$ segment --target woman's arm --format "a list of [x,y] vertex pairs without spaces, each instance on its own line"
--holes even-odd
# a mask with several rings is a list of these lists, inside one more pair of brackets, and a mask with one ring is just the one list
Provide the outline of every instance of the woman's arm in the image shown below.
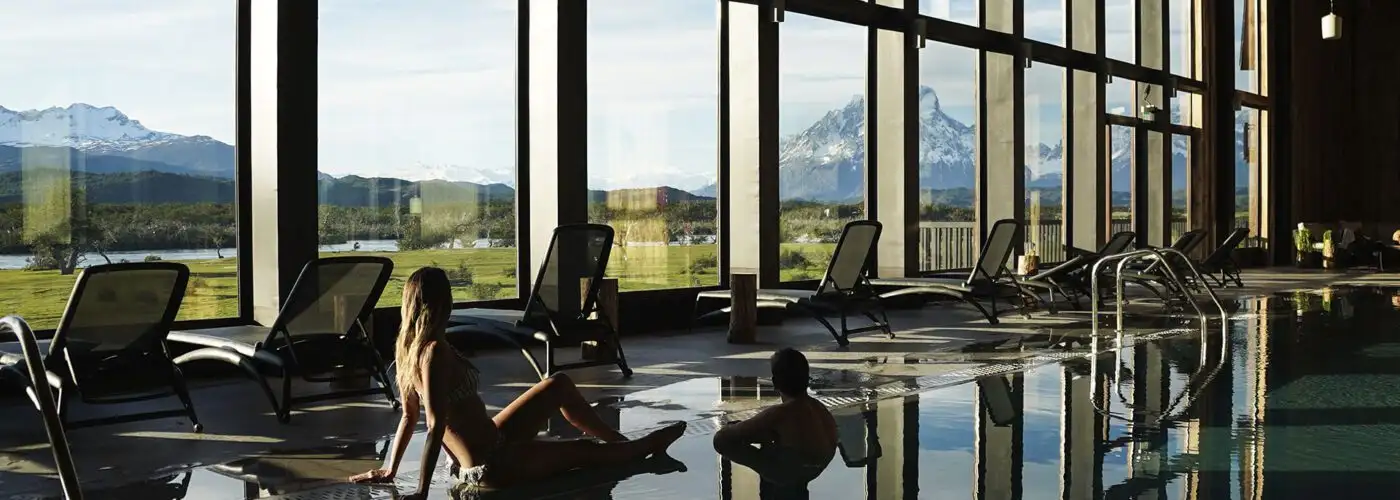
[[396,432],[390,456],[388,469],[391,475],[396,475],[408,444],[417,422],[421,406],[417,391],[411,391],[402,395],[403,401],[402,416]]
[[361,483],[378,483],[392,481],[397,474],[402,458],[418,420],[420,410],[422,406],[417,391],[411,390],[406,393],[400,394],[403,400],[402,415],[395,435],[386,467],[369,471],[349,478],[350,482]]
[[446,393],[433,389],[436,384],[450,384],[454,382],[444,375],[444,369],[435,363],[435,346],[427,349],[423,356],[422,369],[422,387],[421,396],[426,402],[426,420],[428,431],[423,449],[417,494],[425,499],[431,483],[442,444],[442,440],[446,425],[446,421],[438,413],[448,402],[439,401],[437,395],[445,395]]

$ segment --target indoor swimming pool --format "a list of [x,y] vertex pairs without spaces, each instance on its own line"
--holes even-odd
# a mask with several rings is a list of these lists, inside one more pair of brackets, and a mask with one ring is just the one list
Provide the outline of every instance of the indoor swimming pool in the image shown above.
[[[898,380],[834,370],[814,370],[814,388],[834,408],[841,444],[834,459],[810,482],[783,472],[784,463],[754,463],[718,455],[710,442],[715,429],[777,399],[765,381],[754,378],[697,378],[598,403],[601,414],[632,436],[668,420],[690,421],[688,434],[672,447],[669,459],[655,459],[628,469],[577,473],[537,487],[459,497],[474,498],[758,499],[777,498],[1073,499],[1322,498],[1344,490],[1351,499],[1390,496],[1400,484],[1400,391],[1400,291],[1375,288],[1335,288],[1236,301],[1227,323],[1193,321],[1149,334],[1101,334],[1095,347],[1084,342],[1012,363],[993,363],[934,380]],[[421,442],[410,447],[397,485],[368,487],[340,483],[335,479],[378,466],[388,445],[382,441],[307,450],[279,451],[229,464],[171,472],[166,476],[92,494],[98,498],[394,498],[413,490]],[[452,487],[443,469],[430,498],[448,497]],[[570,438],[565,425],[551,425],[551,435]],[[949,385],[955,375],[967,382]]]

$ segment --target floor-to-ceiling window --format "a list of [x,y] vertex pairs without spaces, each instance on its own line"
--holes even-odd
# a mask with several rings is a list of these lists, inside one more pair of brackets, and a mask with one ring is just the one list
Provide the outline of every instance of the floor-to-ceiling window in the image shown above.
[[238,16],[236,1],[115,1],[67,0],[8,3],[4,9],[4,47],[0,49],[0,141],[0,309],[0,314],[19,314],[38,330],[56,327],[77,275],[87,266],[119,262],[178,261],[190,267],[191,275],[178,320],[236,317],[238,313],[235,189],[236,165]]
[[919,98],[918,114],[919,126],[919,266],[922,271],[972,267],[977,249],[975,196],[976,176],[978,94],[976,76],[978,55],[976,50],[932,41],[920,51]]
[[823,274],[844,224],[849,221],[864,218],[865,118],[865,88],[867,69],[867,28],[798,14],[789,13],[779,27],[779,156],[780,236],[781,246],[778,264],[783,281],[819,279]]
[[1133,230],[1133,202],[1136,141],[1134,127],[1122,125],[1109,125],[1109,148],[1107,159],[1108,193],[1106,193],[1110,215],[1109,234]]
[[1235,178],[1234,201],[1234,227],[1250,229],[1251,246],[1259,244],[1257,237],[1261,237],[1261,228],[1263,208],[1263,181],[1265,162],[1261,127],[1266,113],[1260,109],[1246,107],[1236,113],[1235,122],[1235,155],[1234,174]]
[[1024,0],[1022,5],[1024,9],[1023,18],[1025,37],[1031,39],[1058,45],[1065,45],[1065,29],[1066,23],[1065,0]]
[[1026,225],[1025,242],[1027,251],[1034,249],[1043,261],[1056,262],[1064,260],[1063,246],[1066,241],[1063,231],[1064,155],[1065,151],[1064,114],[1064,91],[1065,69],[1047,64],[1035,64],[1026,70],[1024,135],[1025,141],[1025,212],[1022,218]]
[[918,0],[920,14],[973,26],[978,26],[979,18],[979,0]]
[[443,267],[452,282],[454,299],[464,301],[512,297],[516,295],[515,148],[516,15],[510,2],[386,2],[319,0],[318,99],[319,244],[322,255],[386,255],[395,261],[395,272],[378,305],[398,305],[404,278],[419,267]]
[[705,286],[718,284],[716,179],[718,151],[717,127],[719,50],[716,0],[601,0],[588,3],[588,156],[589,222],[610,224],[616,232],[607,275],[618,277],[622,290]]

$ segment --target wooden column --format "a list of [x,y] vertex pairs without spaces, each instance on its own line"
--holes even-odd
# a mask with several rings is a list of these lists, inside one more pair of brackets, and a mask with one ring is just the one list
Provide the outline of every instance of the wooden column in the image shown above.
[[727,339],[729,343],[740,344],[747,344],[756,342],[757,312],[757,276],[753,274],[734,274],[730,276],[731,298],[731,304],[729,330]]

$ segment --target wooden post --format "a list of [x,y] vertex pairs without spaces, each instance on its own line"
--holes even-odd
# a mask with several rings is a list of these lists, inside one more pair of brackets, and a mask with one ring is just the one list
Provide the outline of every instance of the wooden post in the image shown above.
[[756,342],[757,310],[757,275],[750,273],[733,273],[730,280],[731,294],[730,326],[727,339],[729,343],[744,344]]
[[[614,278],[604,278],[599,284],[596,311],[589,316],[593,319],[603,319],[616,331],[620,331],[618,308],[618,280]],[[616,346],[602,345],[597,341],[584,341],[581,346],[581,358],[592,360],[614,359]],[[590,278],[583,278],[580,282],[580,293],[581,301],[586,300]]]

